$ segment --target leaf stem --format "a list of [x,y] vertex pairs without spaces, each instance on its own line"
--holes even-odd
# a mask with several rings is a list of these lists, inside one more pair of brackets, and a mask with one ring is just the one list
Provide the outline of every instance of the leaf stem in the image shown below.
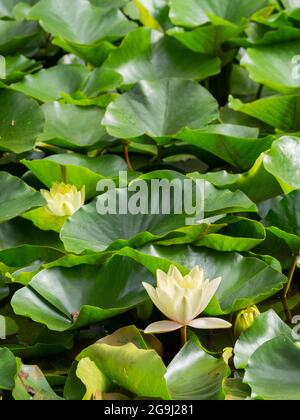
[[299,253],[298,255],[294,257],[293,262],[288,275],[288,282],[284,290],[283,297],[286,299],[288,295],[289,291],[291,287],[292,282],[297,266],[297,265],[299,258]]
[[292,314],[289,308],[287,299],[284,296],[282,292],[281,299],[281,300],[285,314],[286,318],[286,320],[288,323],[292,323]]
[[187,340],[187,326],[183,326],[181,329],[181,341],[182,347],[186,344]]
[[128,144],[124,144],[124,157],[128,167],[129,171],[134,171],[133,167],[130,160],[129,153],[129,144],[127,143]]

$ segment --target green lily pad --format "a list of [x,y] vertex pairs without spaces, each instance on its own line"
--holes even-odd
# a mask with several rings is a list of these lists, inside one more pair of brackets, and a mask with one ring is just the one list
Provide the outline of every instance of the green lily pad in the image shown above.
[[190,270],[197,265],[203,267],[207,278],[213,279],[221,276],[223,280],[216,294],[216,299],[213,300],[205,311],[206,314],[214,316],[222,315],[231,313],[260,302],[275,294],[282,289],[287,280],[285,276],[261,260],[255,257],[244,257],[237,253],[224,253],[191,246],[174,246],[168,247],[153,245],[142,248],[141,252],[176,262],[186,267]]
[[202,246],[220,251],[240,251],[238,252],[248,251],[254,248],[263,242],[266,238],[266,233],[264,228],[261,223],[249,219],[238,217],[228,217],[221,220],[220,223],[228,223],[228,225],[216,233],[210,233],[200,240],[195,242],[195,245]]
[[45,233],[40,230],[35,228],[31,223],[23,219],[18,218],[2,224],[0,224],[0,259],[2,263],[11,268],[20,268],[26,266],[28,266],[37,261],[45,262],[48,261],[52,261],[65,254],[57,234],[50,232]]
[[104,116],[104,111],[96,107],[79,107],[75,105],[71,105],[55,102],[43,105],[42,109],[45,116],[45,124],[43,133],[38,137],[40,141],[66,148],[73,149],[96,147],[102,144],[106,144],[110,138],[107,134],[105,129],[101,125],[101,121]]
[[20,93],[12,92],[3,88],[0,92],[0,100],[2,105],[0,112],[0,148],[5,151],[11,151],[15,153],[22,153],[32,149],[38,136],[43,129],[44,121],[43,114],[38,104],[33,100]]
[[0,199],[0,224],[14,218],[20,215],[24,212],[35,207],[40,206],[44,204],[44,200],[40,194],[34,191],[26,184],[18,178],[13,176],[8,173],[2,171],[0,174],[0,182],[2,185],[2,193]]
[[[128,343],[125,342],[131,338],[128,337],[124,333],[123,342],[117,343],[113,337],[114,334],[102,340],[84,350],[77,358],[79,362],[88,358],[96,365],[102,375],[102,389],[99,391],[106,391],[117,386],[131,392],[136,396],[169,400],[170,396],[164,376],[166,372],[166,368],[162,360],[154,350],[148,348],[137,329],[132,329],[133,336]],[[122,330],[116,332],[121,336]],[[109,340],[112,336],[113,341]],[[135,344],[138,340],[139,345]],[[124,369],[126,373],[124,376]]]
[[[159,190],[152,191],[149,182],[151,178],[159,180],[166,176],[165,172],[161,173],[154,172],[135,180],[131,186],[131,191],[124,189],[116,189],[101,195],[93,202],[85,206],[66,222],[61,231],[61,238],[67,251],[78,254],[86,250],[98,252],[108,249],[117,249],[126,246],[141,246],[147,242],[159,241],[165,244],[190,243],[210,233],[216,232],[214,225],[208,226],[205,222],[188,226],[188,219],[195,219],[197,215],[187,215],[183,210],[180,215],[175,212],[175,203],[171,200],[169,209],[164,210],[164,203]],[[205,200],[204,205],[205,212],[210,215],[221,214],[228,212],[255,211],[255,205],[243,194],[239,192],[233,193],[227,190],[218,190],[206,182],[203,187]],[[139,186],[139,179],[147,182],[147,191],[142,190],[139,196],[144,206],[148,206],[148,212],[141,208],[138,214],[125,211],[119,212],[117,208],[110,212],[102,215],[102,208],[106,208],[107,202],[115,194],[117,203],[124,203],[129,205],[134,198],[133,185]],[[176,173],[167,173],[176,179]],[[217,230],[222,228],[217,226]],[[101,209],[100,213],[96,210]]]
[[[143,81],[139,83],[130,91],[122,95],[114,102],[109,105],[102,123],[111,135],[120,138],[133,138],[141,136],[145,134],[155,138],[172,136],[187,127],[196,129],[204,126],[218,118],[218,106],[216,101],[206,89],[194,82],[178,79],[167,79],[162,81],[151,82]],[[177,107],[176,100],[179,96],[181,99],[181,106]]]
[[217,0],[204,0],[200,1],[194,0],[190,0],[187,5],[186,0],[171,0],[170,13],[171,21],[178,26],[193,27],[202,25],[209,22],[209,16],[217,16],[228,22],[239,23],[245,18],[249,17],[257,10],[267,5],[267,1],[263,0],[246,0],[242,1],[236,0],[223,0],[221,3]]
[[93,158],[78,154],[64,154],[53,155],[41,160],[22,160],[23,164],[40,180],[50,189],[54,182],[65,182],[69,184],[74,185],[79,189],[85,186],[87,199],[89,199],[97,195],[97,185],[100,180],[108,177],[110,178],[117,177],[120,171],[126,171],[127,167],[126,163],[121,157],[113,155],[106,155]]
[[[13,12],[12,14],[14,8],[19,2],[19,0],[1,0],[0,3],[0,16],[3,17],[11,17],[13,16]],[[22,4],[23,3],[27,5],[31,5],[35,4],[38,0],[22,0]]]
[[5,57],[5,63],[6,69],[5,73],[5,78],[3,81],[6,83],[13,83],[18,81],[23,78],[27,74],[33,72],[40,69],[41,65],[33,59],[29,59],[22,55],[17,55],[15,56],[9,56]]
[[0,348],[0,389],[5,390],[12,390],[14,386],[15,380],[15,376],[17,372],[17,368],[16,361],[15,357],[12,352],[5,348]]
[[254,324],[242,334],[236,343],[234,349],[235,355],[234,362],[237,369],[244,369],[246,368],[251,357],[259,347],[270,340],[279,336],[284,335],[291,338],[292,336],[292,331],[279,317],[273,310],[264,313],[255,319]]
[[239,169],[245,170],[250,169],[262,152],[268,150],[271,146],[274,139],[270,136],[263,138],[258,138],[258,131],[249,127],[244,127],[235,125],[219,124],[195,130],[189,129],[183,130],[180,134],[175,136],[176,138],[203,150],[207,151],[229,163]]
[[21,400],[64,400],[60,397],[53,391],[42,372],[37,366],[32,366],[20,364],[18,371],[18,375],[16,379],[15,386],[13,390],[13,396],[16,401]]
[[275,128],[288,132],[300,131],[300,124],[297,118],[295,120],[295,115],[298,111],[300,105],[299,102],[299,95],[291,95],[275,95],[252,102],[244,104],[239,100],[231,97],[229,102],[232,109],[255,118]]
[[[44,324],[51,330],[62,331],[73,329],[92,324],[125,312],[146,300],[146,295],[141,281],[147,281],[153,283],[153,275],[141,265],[129,258],[115,255],[106,265],[95,270],[95,266],[82,265],[75,268],[55,268],[42,271],[34,277],[28,286],[16,292],[12,301],[12,305],[16,314],[22,315]],[[116,280],[112,288],[112,278]]]
[[74,0],[71,8],[68,0],[41,0],[37,5],[32,8],[29,17],[39,21],[44,30],[56,37],[55,43],[61,45],[68,51],[73,52],[79,56],[95,65],[100,65],[103,60],[113,47],[109,41],[115,41],[121,38],[130,31],[136,28],[136,24],[130,21],[116,8],[102,8],[94,7],[88,0]]
[[[113,51],[103,65],[106,68],[117,72],[121,74],[125,84],[132,84],[144,80],[150,81],[159,80],[165,78],[178,77],[187,79],[202,80],[220,72],[220,60],[207,54],[201,54],[193,52],[185,47],[173,38],[156,31],[152,31],[148,28],[140,28],[135,31],[129,33],[124,39],[120,47]],[[183,55],[186,60],[181,60]],[[164,65],[161,64],[163,60]]]
[[224,25],[220,25],[206,26],[202,26],[192,30],[185,31],[183,28],[177,27],[172,28],[167,31],[168,35],[173,37],[176,39],[188,48],[195,52],[203,54],[209,54],[213,56],[219,55],[224,59],[226,54],[222,50],[222,45],[227,41],[238,36],[242,31],[242,27],[228,24]]
[[12,20],[0,20],[0,54],[5,55],[13,55],[19,52],[22,52],[25,47],[35,38],[39,31],[39,25],[34,22],[19,22]]
[[85,81],[89,73],[88,69],[84,66],[75,64],[73,65],[62,65],[64,64],[41,70],[33,75],[28,75],[21,81],[12,85],[11,88],[34,98],[42,102],[52,102],[61,98],[63,93],[71,94],[77,91]]
[[224,394],[222,388],[223,380],[230,375],[230,369],[223,359],[217,359],[208,354],[198,346],[190,340],[180,351],[171,362],[167,368],[165,378],[173,400],[220,400],[224,399]]
[[[281,42],[275,45],[259,46],[248,49],[241,62],[242,65],[246,67],[249,72],[252,79],[282,93],[299,93],[300,89],[300,78],[294,77],[292,60],[295,56],[299,55],[300,41],[291,41],[293,42],[283,43]],[[271,73],[273,76],[269,77]]]
[[279,336],[268,341],[259,347],[251,357],[245,374],[244,381],[249,384],[252,390],[252,398],[256,398],[268,400],[300,400],[300,348],[286,336]]

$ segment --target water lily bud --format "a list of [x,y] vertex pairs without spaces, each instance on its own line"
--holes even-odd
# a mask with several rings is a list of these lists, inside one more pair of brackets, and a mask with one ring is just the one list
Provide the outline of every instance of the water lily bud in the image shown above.
[[241,333],[245,331],[252,326],[255,320],[260,314],[260,312],[256,306],[255,305],[250,307],[246,309],[239,312],[236,318],[234,330],[235,337],[238,338],[241,334]]
[[66,184],[62,182],[60,183],[54,183],[50,191],[42,190],[41,191],[42,196],[46,199],[47,203],[47,207],[50,212],[56,216],[62,217],[67,216],[71,216],[84,205],[85,201],[85,186],[79,192],[76,187],[77,186]]
[[161,333],[174,331],[187,326],[200,329],[213,329],[230,328],[231,324],[222,319],[216,318],[197,318],[207,307],[215,294],[222,280],[221,276],[211,281],[205,278],[203,269],[197,266],[187,275],[183,276],[173,264],[167,273],[160,270],[157,271],[157,289],[147,283],[142,283],[156,307],[169,319],[164,321],[156,322],[146,328],[145,333]]

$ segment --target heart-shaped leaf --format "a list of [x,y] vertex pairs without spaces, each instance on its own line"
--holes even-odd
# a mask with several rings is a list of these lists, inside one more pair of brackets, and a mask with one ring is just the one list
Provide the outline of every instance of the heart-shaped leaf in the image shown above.
[[258,258],[252,257],[245,257],[236,253],[224,253],[191,246],[176,246],[168,247],[153,245],[142,248],[142,252],[172,261],[174,261],[190,269],[198,265],[204,268],[206,278],[214,279],[221,276],[223,280],[216,294],[216,297],[207,308],[206,313],[214,316],[228,314],[258,303],[275,294],[282,289],[287,280],[285,276]]
[[63,93],[71,94],[77,91],[81,86],[87,77],[89,73],[86,67],[79,65],[65,65],[61,64],[48,69],[44,69],[32,75],[28,75],[21,81],[10,86],[14,89],[42,102],[52,102],[61,98]]
[[43,198],[39,193],[35,192],[26,184],[18,178],[13,176],[8,173],[2,171],[0,174],[0,182],[2,186],[2,193],[0,199],[0,223],[7,221],[16,217],[28,210],[42,205],[45,203]]
[[235,355],[234,362],[237,369],[242,369],[247,367],[249,360],[256,350],[266,342],[281,335],[284,335],[291,338],[292,334],[292,330],[285,324],[272,309],[256,318],[252,327],[244,331],[236,343],[234,349]]
[[[147,28],[140,28],[135,31],[129,33],[124,39],[120,47],[112,52],[107,60],[103,65],[104,67],[117,72],[121,74],[125,84],[132,84],[142,80],[153,81],[165,78],[178,77],[188,79],[202,80],[210,76],[217,74],[220,70],[220,60],[207,54],[198,54],[189,50],[173,38],[156,31],[152,31]],[[183,55],[186,60],[181,60]],[[162,60],[164,63],[163,67],[161,64]]]
[[2,105],[0,111],[0,148],[5,151],[11,151],[15,153],[22,153],[32,149],[38,136],[43,129],[44,121],[43,114],[38,104],[33,100],[20,93],[12,92],[5,89],[0,89],[0,100]]
[[[119,97],[116,101],[110,104],[107,109],[103,122],[109,133],[113,136],[120,138],[134,138],[146,134],[155,138],[172,136],[187,127],[192,128],[200,128],[218,118],[218,106],[216,101],[207,90],[194,82],[178,79],[167,79],[153,82],[143,81],[137,84],[133,89]],[[176,106],[176,98],[181,97],[181,107]]]
[[268,400],[299,400],[300,396],[300,348],[286,336],[280,336],[268,341],[261,346],[256,351],[251,357],[245,374],[244,381],[249,384],[252,390],[252,397]]
[[223,379],[230,375],[230,369],[223,359],[217,359],[211,356],[191,341],[189,341],[174,358],[168,367],[165,375],[168,387],[173,399],[178,400],[217,400],[224,399],[224,394],[222,390]]

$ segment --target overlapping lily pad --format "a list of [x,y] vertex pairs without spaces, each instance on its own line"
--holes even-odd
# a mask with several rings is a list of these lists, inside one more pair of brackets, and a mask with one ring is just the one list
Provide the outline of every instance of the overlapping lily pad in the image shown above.
[[0,89],[0,98],[2,105],[0,112],[0,148],[5,151],[11,151],[17,153],[21,153],[32,149],[38,136],[43,129],[44,117],[39,105],[33,100],[20,93],[12,92],[5,89]]
[[60,65],[41,70],[33,75],[27,75],[22,81],[12,85],[13,89],[32,97],[42,102],[52,102],[61,98],[63,93],[71,94],[77,91],[81,86],[87,77],[89,73],[88,69],[86,67],[79,65]]
[[[141,265],[126,257],[115,256],[103,267],[88,266],[84,265],[73,268],[57,268],[41,271],[30,283],[27,287],[19,290],[13,297],[12,306],[17,314],[27,316],[36,321],[47,325],[50,330],[63,331],[76,328],[98,322],[129,310],[145,300],[146,296],[141,281],[153,282],[153,275]],[[113,287],[111,281],[113,277],[115,281]]]
[[[121,138],[134,138],[146,134],[155,138],[161,138],[171,136],[177,133],[187,127],[196,129],[204,126],[218,118],[218,107],[216,101],[207,90],[193,82],[179,79],[166,79],[161,81],[151,82],[143,81],[137,84],[133,89],[121,96],[114,102],[108,106],[103,122],[109,133],[113,136]],[[181,104],[180,109],[177,105],[176,100],[180,96]]]
[[86,195],[88,199],[97,195],[97,183],[102,179],[107,177],[112,178],[118,176],[119,172],[127,169],[126,163],[121,157],[112,155],[106,155],[93,158],[74,153],[70,154],[57,154],[41,160],[23,160],[23,164],[40,180],[50,189],[54,182],[63,182],[75,185],[79,190],[85,185]]
[[[202,80],[219,72],[220,70],[220,60],[207,54],[201,54],[193,52],[186,48],[179,42],[172,38],[159,32],[151,30],[147,28],[140,28],[135,31],[131,32],[127,35],[119,48],[112,52],[107,60],[103,65],[106,68],[116,71],[122,75],[125,84],[132,84],[142,80],[152,81],[170,77],[178,77],[195,80]],[[181,60],[183,55],[186,60]],[[161,61],[165,63],[161,67]]]
[[18,178],[10,175],[10,174],[2,171],[0,174],[0,181],[2,185],[2,191],[0,199],[0,224],[14,218],[20,215],[24,212],[32,208],[40,206],[44,204],[44,200],[41,195],[37,192],[33,191],[30,187]]
[[[127,33],[135,28],[136,24],[127,20],[125,16],[116,8],[101,8],[95,7],[87,0],[74,0],[71,8],[68,0],[42,0],[32,9],[29,16],[31,18],[39,21],[45,30],[55,36],[58,44],[62,44],[65,49],[71,52],[76,52],[80,56],[95,64],[100,64],[107,52],[113,48],[109,41],[115,41],[121,38]],[[102,40],[106,43],[101,44]]]
[[110,139],[105,130],[101,125],[101,121],[104,115],[104,111],[95,107],[79,107],[75,105],[62,104],[57,102],[46,104],[42,107],[45,117],[45,124],[43,133],[39,136],[39,140],[51,144],[70,149],[75,149],[95,147],[108,144]]
[[285,276],[280,273],[264,262],[254,257],[244,257],[237,253],[225,253],[189,246],[174,246],[168,247],[151,245],[143,249],[145,253],[172,261],[174,261],[188,268],[198,265],[204,267],[206,277],[213,279],[222,276],[223,280],[216,294],[216,298],[211,303],[205,312],[209,315],[218,315],[227,314],[241,309],[261,301],[281,290],[287,280]]

